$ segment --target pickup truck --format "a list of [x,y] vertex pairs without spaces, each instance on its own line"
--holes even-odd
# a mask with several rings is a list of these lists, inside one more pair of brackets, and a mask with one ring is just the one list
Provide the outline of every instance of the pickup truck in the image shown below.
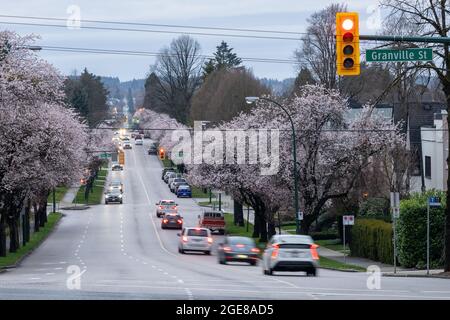
[[206,228],[211,230],[211,232],[217,231],[221,234],[225,234],[225,222],[223,212],[217,211],[210,211],[208,212],[204,212],[200,215],[198,215],[198,219],[199,219],[198,223],[199,227]]

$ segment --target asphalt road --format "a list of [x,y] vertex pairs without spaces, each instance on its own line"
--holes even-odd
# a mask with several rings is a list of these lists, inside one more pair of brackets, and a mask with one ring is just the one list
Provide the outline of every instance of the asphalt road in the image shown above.
[[[146,146],[134,146],[132,150],[126,150],[126,164],[123,172],[112,172],[110,177],[120,176],[124,184],[124,204],[97,205],[82,211],[64,211],[65,216],[53,234],[17,268],[0,274],[0,299],[224,299],[439,299],[450,299],[450,281],[443,279],[381,277],[380,289],[369,290],[367,285],[368,274],[320,270],[317,277],[307,277],[297,273],[277,273],[273,276],[264,276],[260,265],[254,267],[243,264],[218,265],[215,253],[210,256],[199,254],[179,254],[177,248],[177,230],[161,230],[160,221],[155,214],[155,201],[175,197],[161,179],[161,165],[156,156],[146,155]],[[177,199],[186,226],[195,225],[200,208],[192,199]],[[77,278],[73,280],[73,270],[81,271]],[[220,241],[221,236],[215,236],[215,243]]]

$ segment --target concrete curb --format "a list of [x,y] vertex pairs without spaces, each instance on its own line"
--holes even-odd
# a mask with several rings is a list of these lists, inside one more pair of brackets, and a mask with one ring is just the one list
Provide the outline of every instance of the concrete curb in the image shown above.
[[61,216],[52,229],[41,241],[37,246],[29,251],[16,261],[16,263],[12,265],[3,267],[0,267],[0,273],[5,272],[9,269],[13,269],[18,267],[23,261],[26,258],[30,255],[43,244],[52,233],[56,230],[60,223],[62,219],[65,215],[61,213]]
[[402,278],[406,277],[415,278],[426,278],[433,279],[431,278],[439,279],[443,279],[450,280],[450,276],[431,275],[423,275],[405,274],[382,274],[383,277],[397,277]]
[[364,271],[360,271],[352,269],[345,269],[347,270],[339,269],[324,267],[320,267],[320,266],[317,268],[322,269],[336,271],[345,272],[349,273],[347,272],[353,273],[362,272]]

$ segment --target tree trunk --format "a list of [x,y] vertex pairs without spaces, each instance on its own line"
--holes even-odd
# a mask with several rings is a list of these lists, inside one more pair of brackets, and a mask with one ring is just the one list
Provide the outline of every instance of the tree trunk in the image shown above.
[[45,192],[42,197],[40,203],[39,207],[39,211],[40,219],[39,217],[40,227],[44,227],[47,221],[47,201],[49,194],[49,192]]
[[259,219],[260,221],[260,242],[267,242],[268,238],[267,227],[267,222],[265,216],[266,215],[260,215]]
[[254,216],[254,227],[252,237],[254,238],[258,238],[260,235],[260,222],[259,215],[255,209]]
[[276,235],[276,231],[275,224],[273,221],[268,223],[268,236],[269,240],[272,236]]
[[25,206],[25,210],[24,227],[23,225],[24,231],[24,243],[29,242],[30,238],[30,214],[31,204],[29,198],[26,202]]
[[40,217],[39,208],[36,202],[33,203],[34,213],[34,232],[38,232],[40,227],[40,221],[39,223]]
[[20,246],[19,231],[18,217],[14,214],[13,213],[9,219],[9,231],[10,243],[9,252],[12,253],[16,253]]
[[241,203],[235,200],[234,201],[234,223],[235,225],[244,226],[243,207]]
[[5,257],[7,252],[6,247],[6,214],[3,210],[3,213],[0,213],[0,257]]

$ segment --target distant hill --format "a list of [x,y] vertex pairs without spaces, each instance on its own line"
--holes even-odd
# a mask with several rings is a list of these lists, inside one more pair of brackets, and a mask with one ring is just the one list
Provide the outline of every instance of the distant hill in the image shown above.
[[258,79],[265,85],[271,89],[273,93],[274,94],[280,96],[290,92],[292,89],[295,82],[295,78],[288,78],[283,80],[273,79],[263,78]]

